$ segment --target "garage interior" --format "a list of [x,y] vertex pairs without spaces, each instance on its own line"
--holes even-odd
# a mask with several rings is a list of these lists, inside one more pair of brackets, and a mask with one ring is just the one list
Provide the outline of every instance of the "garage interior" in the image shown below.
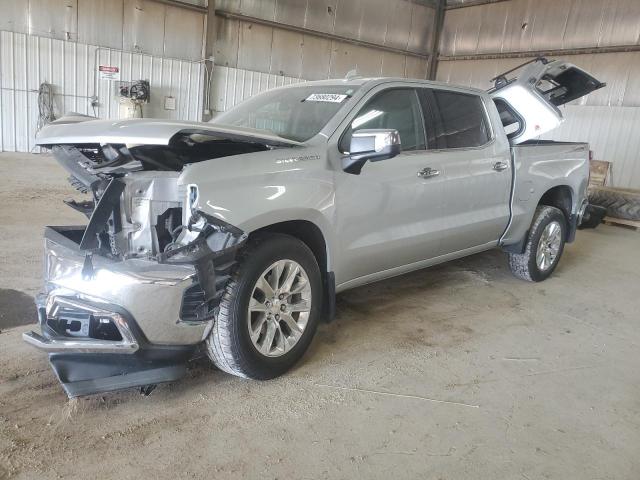
[[[71,111],[113,120],[131,115],[172,120],[207,121],[254,94],[283,85],[350,75],[419,78],[488,90],[494,77],[536,57],[563,59],[588,71],[608,86],[562,108],[565,122],[542,139],[590,143],[592,159],[607,162],[603,185],[640,194],[640,28],[640,2],[634,0],[87,0],[1,0],[0,7],[0,281],[0,478],[296,478],[354,478],[637,479],[640,475],[640,366],[638,318],[640,282],[639,219],[612,219],[594,230],[580,230],[551,278],[541,283],[526,283],[511,276],[504,253],[494,250],[338,294],[336,320],[321,325],[309,351],[290,373],[269,382],[243,380],[217,371],[205,358],[192,362],[186,380],[158,386],[148,397],[132,390],[67,400],[44,356],[23,342],[21,336],[37,322],[33,298],[42,286],[42,227],[86,223],[86,217],[62,204],[76,193],[51,155],[34,144],[39,128]],[[134,86],[146,95],[135,99]]]

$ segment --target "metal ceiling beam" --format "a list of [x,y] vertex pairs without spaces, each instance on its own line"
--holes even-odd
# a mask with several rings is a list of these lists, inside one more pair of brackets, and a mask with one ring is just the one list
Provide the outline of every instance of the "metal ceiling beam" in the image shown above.
[[557,56],[611,53],[640,52],[640,45],[625,45],[621,46],[597,47],[566,49],[556,49],[519,52],[493,53],[447,56],[439,56],[437,61],[483,60],[498,59],[532,58],[545,56],[550,57]]
[[227,19],[239,20],[244,22],[258,24],[266,26],[313,36],[317,37],[351,44],[379,50],[425,59],[429,58],[429,54],[422,54],[365,41],[353,39],[347,37],[291,25],[276,22],[259,18],[230,12],[222,10],[215,10],[215,15]]
[[411,3],[420,5],[435,9],[438,7],[438,4],[440,0],[409,0],[410,2]]
[[464,8],[488,4],[505,2],[510,0],[472,0],[461,4],[457,4],[447,5],[445,9],[450,10]]
[[[177,0],[150,0],[157,3],[161,3],[167,5],[194,11],[201,13],[206,14],[208,9],[205,7],[184,2]],[[212,1],[214,0],[209,0]]]

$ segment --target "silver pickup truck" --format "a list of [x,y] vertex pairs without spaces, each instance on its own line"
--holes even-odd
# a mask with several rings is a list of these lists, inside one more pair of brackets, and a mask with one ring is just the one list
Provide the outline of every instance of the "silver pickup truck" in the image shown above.
[[589,150],[586,144],[535,141],[537,137],[562,122],[559,106],[604,86],[584,71],[564,62],[539,59],[523,66],[517,78],[499,77],[489,92],[420,80],[386,78],[316,81],[275,89],[253,97],[207,123],[139,119],[123,121],[68,118],[49,125],[38,135],[37,144],[49,148],[71,176],[69,181],[92,200],[65,202],[88,216],[88,225],[49,227],[45,231],[44,292],[36,299],[41,333],[26,332],[24,340],[49,354],[51,364],[69,397],[175,380],[184,375],[187,361],[203,349],[220,370],[252,379],[268,379],[284,373],[305,353],[320,320],[333,318],[337,292],[498,247],[506,251],[513,274],[528,281],[544,281],[556,268],[566,242],[573,241],[578,226],[593,213],[586,202]]

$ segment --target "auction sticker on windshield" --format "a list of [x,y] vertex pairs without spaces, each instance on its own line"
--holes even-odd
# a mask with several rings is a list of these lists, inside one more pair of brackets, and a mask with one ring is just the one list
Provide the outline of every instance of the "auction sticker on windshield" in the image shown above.
[[346,99],[347,95],[343,94],[321,93],[315,93],[308,96],[305,100],[306,101],[323,102],[340,103]]

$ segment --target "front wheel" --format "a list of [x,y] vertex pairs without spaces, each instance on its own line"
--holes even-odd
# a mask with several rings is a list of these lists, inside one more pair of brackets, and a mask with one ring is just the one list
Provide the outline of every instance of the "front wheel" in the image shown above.
[[525,251],[521,254],[509,254],[509,266],[514,275],[524,280],[538,282],[544,280],[550,276],[555,269],[563,252],[567,231],[565,216],[558,208],[542,205],[537,207],[526,245]]
[[216,366],[225,372],[252,379],[269,379],[280,375],[293,366],[302,356],[307,349],[315,333],[321,312],[322,286],[320,270],[312,252],[303,242],[291,236],[279,234],[266,234],[253,239],[243,251],[238,261],[238,268],[229,283],[223,296],[212,330],[206,340],[207,353]]

